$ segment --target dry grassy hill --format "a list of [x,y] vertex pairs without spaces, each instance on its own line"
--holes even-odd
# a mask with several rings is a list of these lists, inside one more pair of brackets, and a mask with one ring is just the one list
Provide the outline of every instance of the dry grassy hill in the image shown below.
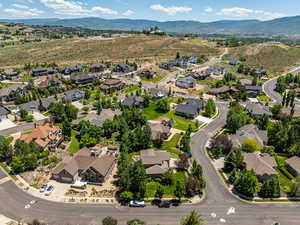
[[292,67],[298,63],[300,63],[300,48],[292,47],[280,44],[254,44],[231,49],[227,58],[234,56],[238,58],[242,56],[246,59],[245,63],[256,67],[260,67],[268,70],[274,72],[283,72]]
[[57,40],[38,43],[31,43],[18,46],[8,47],[0,49],[0,67],[4,67],[21,66],[27,63],[55,62],[61,65],[68,64],[87,63],[91,63],[109,60],[114,61],[127,59],[141,61],[149,61],[173,58],[176,54],[176,52],[180,52],[183,55],[216,55],[220,52],[204,40],[198,39],[185,40],[175,37],[146,36],[142,35],[136,35],[134,36],[117,38],[109,40],[77,39]]

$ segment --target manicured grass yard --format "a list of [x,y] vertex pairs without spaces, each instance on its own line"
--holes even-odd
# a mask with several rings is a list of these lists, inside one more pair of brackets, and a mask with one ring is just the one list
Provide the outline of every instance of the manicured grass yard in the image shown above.
[[71,142],[71,143],[68,149],[68,152],[72,153],[76,153],[80,148],[80,144],[77,139],[76,137],[77,133],[78,132],[72,131]]
[[278,169],[276,169],[277,174],[278,172],[278,177],[279,179],[281,192],[285,193],[289,193],[291,190],[292,180],[291,180],[284,174]]
[[281,156],[277,156],[277,162],[278,166],[284,168],[281,170],[285,170],[283,172],[279,169],[276,169],[277,174],[278,172],[279,183],[280,181],[281,192],[285,193],[289,193],[291,190],[292,179],[290,178],[294,177],[285,169],[285,160],[289,159],[288,158],[288,157]]
[[124,93],[130,93],[138,90],[139,89],[139,85],[133,85],[133,86],[128,88],[124,90]]
[[264,96],[259,96],[257,97],[260,102],[269,102],[270,101],[270,97],[269,99],[268,97],[263,95]]
[[176,147],[180,140],[181,136],[181,134],[175,134],[169,141],[165,141],[161,147],[160,148],[161,150],[165,150],[171,153],[171,157],[176,158],[178,158],[181,153]]
[[174,123],[173,127],[177,129],[185,131],[188,129],[189,125],[191,125],[193,130],[197,129],[196,128],[196,124],[190,120],[184,118],[180,116],[175,115],[175,111],[171,111],[167,113],[161,113],[155,110],[156,108],[155,103],[151,102],[149,106],[150,107],[145,108],[144,111],[144,115],[145,115],[147,120],[153,120],[158,119],[161,117],[167,117],[173,119]]
[[[173,184],[169,186],[163,186],[164,190],[164,196],[162,197],[175,197],[174,194],[175,186],[177,181],[179,181],[183,183],[185,183],[185,172],[179,171],[181,172],[176,172],[173,177]],[[145,197],[155,197],[155,193],[159,184],[158,182],[154,182],[154,181],[146,184],[146,192]]]

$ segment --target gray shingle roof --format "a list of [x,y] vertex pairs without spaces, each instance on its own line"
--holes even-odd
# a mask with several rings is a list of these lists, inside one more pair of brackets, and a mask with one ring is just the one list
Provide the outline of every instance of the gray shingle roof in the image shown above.
[[10,112],[11,111],[4,106],[0,105],[0,115],[8,115]]

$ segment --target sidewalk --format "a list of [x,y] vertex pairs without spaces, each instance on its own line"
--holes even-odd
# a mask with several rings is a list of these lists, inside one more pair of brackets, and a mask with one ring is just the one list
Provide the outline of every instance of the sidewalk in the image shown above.
[[0,215],[0,225],[17,224],[15,225],[19,224],[19,223],[13,220],[8,218],[5,216],[1,214]]

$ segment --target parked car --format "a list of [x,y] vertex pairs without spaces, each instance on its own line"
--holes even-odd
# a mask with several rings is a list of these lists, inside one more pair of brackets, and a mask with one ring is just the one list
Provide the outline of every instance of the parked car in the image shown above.
[[48,187],[45,192],[46,197],[47,196],[50,196],[54,189],[55,188],[51,185],[49,186]]
[[161,201],[158,205],[159,208],[170,208],[171,204],[171,203],[167,201],[163,202],[165,201]]
[[132,207],[145,207],[145,202],[143,201],[137,200],[134,200],[130,201],[130,202],[129,206]]
[[47,184],[43,184],[39,190],[41,194],[42,193],[43,193],[47,190],[48,186]]

